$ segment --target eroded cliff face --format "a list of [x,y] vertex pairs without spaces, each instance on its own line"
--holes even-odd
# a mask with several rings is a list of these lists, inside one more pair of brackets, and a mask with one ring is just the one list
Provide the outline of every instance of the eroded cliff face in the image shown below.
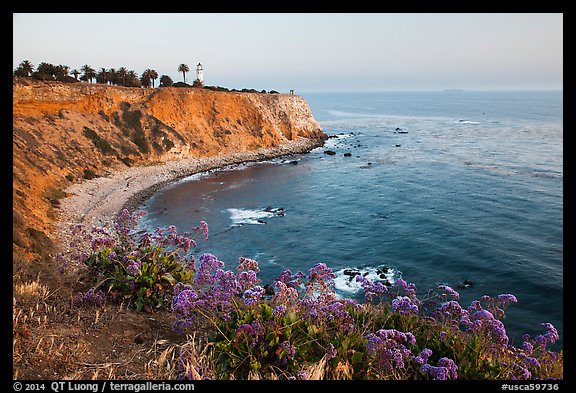
[[150,89],[128,88],[86,83],[67,84],[24,79],[13,81],[13,237],[15,249],[23,253],[35,253],[41,255],[48,250],[59,200],[65,196],[63,190],[72,183],[94,175],[103,176],[133,166],[186,158],[211,156],[279,146],[287,142],[305,138],[321,141],[327,138],[313,117],[306,101],[300,96],[276,94],[221,92],[190,88],[162,88]]

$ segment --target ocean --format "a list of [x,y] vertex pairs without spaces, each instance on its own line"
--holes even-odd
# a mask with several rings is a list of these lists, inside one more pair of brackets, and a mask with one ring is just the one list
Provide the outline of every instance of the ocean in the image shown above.
[[336,290],[340,296],[362,299],[361,288],[349,281],[344,269],[358,269],[370,277],[392,281],[399,277],[416,285],[420,297],[444,283],[458,290],[463,308],[483,295],[515,294],[519,302],[508,307],[504,323],[512,343],[519,345],[524,332],[534,336],[547,331],[539,324],[550,321],[558,330],[561,337],[554,348],[562,347],[563,330],[563,91],[441,91],[433,92],[303,93],[323,131],[330,136],[325,145],[306,154],[245,165],[193,176],[167,186],[142,205],[147,214],[139,225],[150,230],[174,224],[180,232],[187,231],[203,220],[209,224],[210,234],[208,241],[199,240],[195,255],[210,251],[234,270],[241,256],[259,261],[262,284],[271,283],[285,269],[305,272],[317,262],[324,262],[337,273]]

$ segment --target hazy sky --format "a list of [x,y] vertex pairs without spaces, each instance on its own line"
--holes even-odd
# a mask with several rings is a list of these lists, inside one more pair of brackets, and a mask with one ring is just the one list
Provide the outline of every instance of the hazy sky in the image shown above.
[[144,13],[140,14],[84,13],[43,14],[17,13],[13,16],[13,69],[23,60],[28,60],[36,67],[40,62],[68,65],[71,70],[87,64],[96,69],[125,67],[141,74],[147,67],[170,76],[174,82],[182,81],[182,74],[177,71],[178,64],[185,63],[191,68],[185,79],[190,82],[196,77],[195,70],[197,62],[203,63],[205,84],[239,89],[244,88],[307,91],[339,91],[442,90],[446,88],[477,89],[563,89],[563,13],[478,14],[359,13],[263,14],[196,14]]

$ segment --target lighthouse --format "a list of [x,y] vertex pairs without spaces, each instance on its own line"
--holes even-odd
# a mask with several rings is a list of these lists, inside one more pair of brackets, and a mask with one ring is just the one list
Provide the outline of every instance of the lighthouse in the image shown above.
[[197,74],[197,80],[201,83],[203,84],[204,81],[203,76],[203,68],[201,64],[202,63],[198,63],[196,70]]

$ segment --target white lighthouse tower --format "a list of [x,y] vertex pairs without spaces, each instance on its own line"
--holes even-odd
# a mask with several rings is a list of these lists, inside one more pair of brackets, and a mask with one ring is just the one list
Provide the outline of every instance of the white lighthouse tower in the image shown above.
[[197,74],[197,80],[201,83],[203,84],[204,81],[203,76],[203,68],[201,64],[202,63],[198,63],[196,70]]

